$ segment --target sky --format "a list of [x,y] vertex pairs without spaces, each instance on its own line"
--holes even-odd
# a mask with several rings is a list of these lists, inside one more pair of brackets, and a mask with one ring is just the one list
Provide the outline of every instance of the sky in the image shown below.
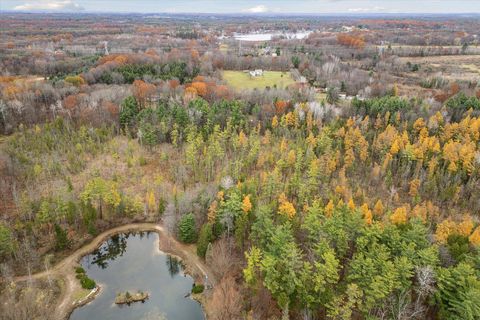
[[276,14],[301,13],[316,14],[335,14],[400,13],[480,13],[480,0],[267,0],[263,1],[251,0],[120,0],[0,0],[0,11],[8,11],[12,10],[22,12],[46,11],[51,12],[118,12],[125,13],[129,12],[148,13],[221,13]]

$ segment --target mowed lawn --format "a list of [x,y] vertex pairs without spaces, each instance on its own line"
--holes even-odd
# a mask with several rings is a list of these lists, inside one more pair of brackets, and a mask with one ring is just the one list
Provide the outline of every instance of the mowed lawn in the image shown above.
[[296,82],[291,77],[290,72],[272,71],[264,71],[263,76],[251,77],[249,73],[241,71],[223,71],[223,78],[227,83],[228,85],[236,90],[253,89],[265,89],[267,86],[272,88],[276,85],[277,88],[284,88]]

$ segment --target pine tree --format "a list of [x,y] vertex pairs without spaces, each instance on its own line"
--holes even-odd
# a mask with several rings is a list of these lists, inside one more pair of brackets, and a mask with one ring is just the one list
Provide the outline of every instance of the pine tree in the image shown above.
[[56,250],[63,250],[71,246],[71,242],[68,238],[67,232],[63,229],[57,224],[54,225],[54,226],[56,242]]
[[442,318],[456,320],[475,320],[480,318],[480,281],[473,267],[465,263],[461,263],[456,266],[449,268],[441,268],[437,273],[438,290],[435,293],[435,299],[438,304]]
[[197,234],[195,226],[195,220],[193,214],[189,213],[191,214],[186,214],[182,216],[179,222],[178,227],[178,234],[179,238],[182,242],[189,243],[194,243],[197,239]]
[[214,240],[213,237],[212,225],[208,223],[203,225],[200,231],[197,243],[197,255],[202,258],[206,258],[205,257],[209,243]]

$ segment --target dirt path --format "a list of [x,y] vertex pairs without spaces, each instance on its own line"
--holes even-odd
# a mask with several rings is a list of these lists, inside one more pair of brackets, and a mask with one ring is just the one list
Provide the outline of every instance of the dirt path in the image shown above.
[[64,284],[58,305],[55,310],[55,319],[66,319],[74,308],[74,293],[81,289],[79,282],[75,277],[74,268],[78,263],[82,257],[90,253],[96,249],[106,240],[113,235],[118,233],[136,231],[156,231],[159,235],[159,249],[167,253],[177,256],[182,259],[185,263],[189,272],[196,281],[200,281],[207,275],[210,283],[214,285],[216,280],[212,271],[196,254],[195,247],[191,245],[186,245],[178,242],[166,232],[162,225],[150,223],[136,223],[134,224],[129,224],[107,230],[96,237],[89,243],[80,248],[64,259],[49,270],[34,274],[30,276],[21,276],[14,279],[17,282],[49,277],[63,280]]

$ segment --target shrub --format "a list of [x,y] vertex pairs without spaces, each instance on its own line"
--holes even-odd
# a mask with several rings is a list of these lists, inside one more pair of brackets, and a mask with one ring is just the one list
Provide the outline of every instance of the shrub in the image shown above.
[[79,274],[85,274],[85,271],[83,267],[76,267],[75,270],[76,273]]
[[194,294],[198,294],[203,292],[204,290],[204,285],[200,284],[194,284],[192,288],[192,291],[190,291]]
[[94,280],[85,275],[80,279],[80,281],[82,288],[90,290],[96,287],[96,284]]
[[79,86],[85,84],[85,80],[80,76],[76,75],[78,76],[69,76],[65,77],[65,82],[69,83],[75,86]]
[[139,165],[141,166],[145,166],[147,164],[147,160],[144,156],[140,156],[139,159]]
[[197,235],[195,227],[195,220],[193,214],[190,213],[183,216],[181,218],[179,222],[178,229],[178,234],[179,238],[182,242],[189,243],[193,243],[197,240]]

